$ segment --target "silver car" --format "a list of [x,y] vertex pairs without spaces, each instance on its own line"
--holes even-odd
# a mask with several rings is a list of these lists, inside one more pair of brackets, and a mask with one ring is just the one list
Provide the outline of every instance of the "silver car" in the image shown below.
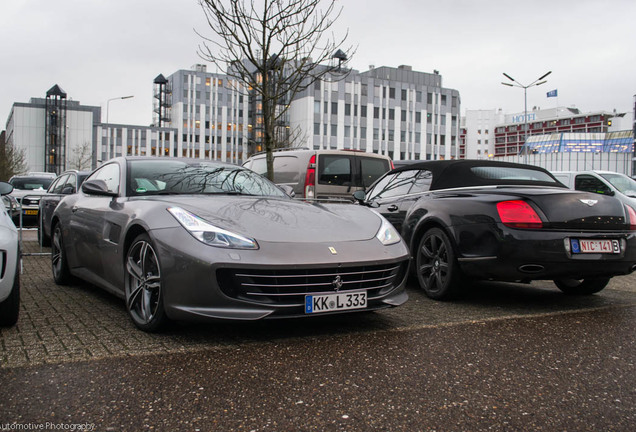
[[[0,261],[0,326],[10,326],[15,324],[18,320],[20,304],[20,257],[18,235],[17,230],[11,218],[7,213],[3,205],[0,211],[0,255],[2,259]],[[9,194],[13,189],[11,184],[4,182],[0,182],[0,195],[4,196]]]
[[143,158],[125,157],[106,162],[84,181],[79,193],[65,197],[56,208],[52,220],[52,271],[57,284],[67,283],[73,275],[99,286],[125,299],[128,312],[136,326],[145,331],[157,331],[169,320],[256,319],[309,316],[380,309],[399,305],[408,300],[404,288],[409,262],[408,250],[397,232],[382,216],[361,206],[340,204],[322,205],[293,200],[279,187],[248,169],[210,161],[169,158]]

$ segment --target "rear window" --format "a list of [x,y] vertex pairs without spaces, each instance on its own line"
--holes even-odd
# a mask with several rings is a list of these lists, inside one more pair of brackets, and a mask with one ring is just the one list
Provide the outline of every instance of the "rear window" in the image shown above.
[[339,185],[352,185],[352,172],[351,159],[348,157],[344,157],[337,155],[322,155],[320,158],[318,178],[318,184]]
[[486,166],[482,167],[475,167],[471,168],[472,173],[481,179],[496,180],[504,180],[536,182],[554,183],[555,185],[559,185],[550,175],[542,171],[523,168],[511,167],[501,167]]
[[384,159],[363,157],[360,159],[361,167],[362,185],[366,188],[373,184],[373,183],[390,169],[389,161]]

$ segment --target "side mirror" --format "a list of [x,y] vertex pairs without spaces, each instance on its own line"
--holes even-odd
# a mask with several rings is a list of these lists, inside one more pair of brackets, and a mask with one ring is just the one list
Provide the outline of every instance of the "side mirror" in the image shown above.
[[380,206],[377,202],[373,201],[368,201],[366,198],[366,194],[364,190],[358,190],[353,193],[353,197],[355,201],[356,202],[361,205],[372,208],[377,208]]
[[116,197],[118,194],[109,190],[107,185],[104,180],[90,180],[82,183],[82,192],[89,195],[107,196]]
[[354,200],[363,205],[366,199],[366,194],[364,190],[358,190],[354,192],[353,195]]
[[9,183],[5,182],[0,182],[0,195],[6,195],[10,194],[13,190],[13,186]]
[[75,188],[71,186],[67,186],[62,189],[61,194],[66,195],[70,194],[74,194],[75,192]]

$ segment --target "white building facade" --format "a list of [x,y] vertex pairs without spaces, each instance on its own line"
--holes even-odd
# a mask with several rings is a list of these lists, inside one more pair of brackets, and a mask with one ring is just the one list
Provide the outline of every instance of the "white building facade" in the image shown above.
[[383,154],[397,160],[453,159],[458,156],[460,97],[456,90],[443,88],[441,75],[413,71],[408,65],[395,68],[384,67],[373,68],[366,72],[349,71],[345,74],[330,74],[295,97],[290,106],[290,128],[300,130],[300,136],[308,137],[305,146],[316,149],[352,149]]
[[[6,136],[7,144],[12,146],[19,151],[25,151],[25,161],[29,171],[47,171],[45,146],[47,130],[46,126],[47,116],[45,99],[31,98],[30,103],[14,103],[6,125]],[[97,138],[97,131],[95,127],[99,120],[102,108],[94,106],[84,106],[76,101],[68,101],[66,105],[66,113],[63,124],[65,140],[63,148],[64,161],[61,166],[75,167],[78,162],[75,158],[86,149],[91,153]],[[89,169],[89,166],[81,169]]]

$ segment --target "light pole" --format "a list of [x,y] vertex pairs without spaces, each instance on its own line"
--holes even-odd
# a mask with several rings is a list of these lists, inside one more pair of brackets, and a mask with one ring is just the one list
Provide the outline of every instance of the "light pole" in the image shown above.
[[[112,98],[108,99],[107,102],[106,122],[107,126],[107,143],[108,147],[107,148],[108,150],[107,159],[110,159],[111,155],[111,134],[110,132],[111,128],[109,124],[109,105],[111,101],[123,99],[129,99],[134,97],[134,95],[130,95],[128,96],[124,96]],[[114,146],[112,146],[113,148],[113,155],[114,153]]]
[[547,80],[543,80],[552,73],[549,71],[543,75],[530,84],[526,85],[521,84],[509,75],[505,73],[502,74],[510,80],[516,84],[512,84],[507,82],[501,82],[501,84],[506,86],[523,88],[524,92],[524,136],[523,140],[524,148],[524,162],[527,162],[527,147],[526,143],[528,135],[527,103],[527,89],[534,86],[538,86],[543,84],[547,82]]

